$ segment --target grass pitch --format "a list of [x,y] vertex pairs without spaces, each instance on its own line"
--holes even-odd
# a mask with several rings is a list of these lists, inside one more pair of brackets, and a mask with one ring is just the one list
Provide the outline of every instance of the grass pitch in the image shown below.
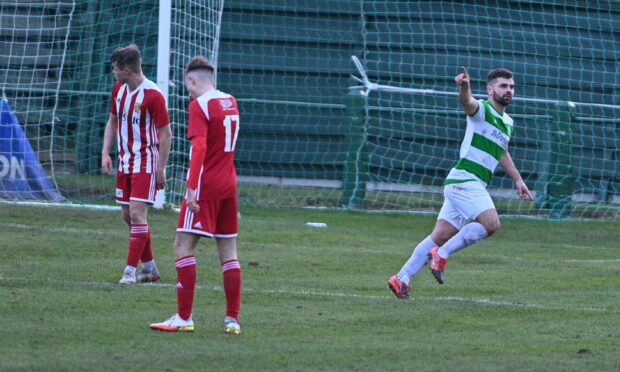
[[[203,370],[550,370],[620,370],[620,239],[618,222],[593,222],[504,220],[500,233],[451,257],[446,272],[447,283],[438,286],[426,269],[414,281],[411,301],[397,300],[387,288],[387,279],[399,269],[415,245],[429,233],[435,221],[431,216],[256,208],[241,208],[239,249],[244,278],[244,293],[241,313],[242,335],[234,337],[223,334],[224,298],[214,242],[204,239],[198,248],[198,287],[194,308],[195,333],[173,334],[151,331],[147,325],[164,320],[175,312],[175,274],[171,249],[177,215],[170,211],[151,211],[150,218],[156,257],[163,277],[160,284],[124,287],[117,284],[125,263],[128,232],[118,212],[2,204],[0,214],[0,370],[123,370],[137,368],[156,371]],[[328,223],[328,228],[315,229],[304,226],[308,221]]]

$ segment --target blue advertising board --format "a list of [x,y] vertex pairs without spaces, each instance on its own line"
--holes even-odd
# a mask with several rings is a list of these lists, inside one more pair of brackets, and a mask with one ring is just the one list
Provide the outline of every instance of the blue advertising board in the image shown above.
[[0,98],[0,199],[17,200],[46,200],[59,201],[64,199],[47,175],[40,163],[15,114],[8,102],[5,98]]

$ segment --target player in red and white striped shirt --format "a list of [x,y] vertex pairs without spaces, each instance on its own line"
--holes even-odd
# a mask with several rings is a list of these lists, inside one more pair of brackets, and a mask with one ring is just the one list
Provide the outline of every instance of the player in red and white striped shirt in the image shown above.
[[193,331],[192,310],[196,280],[196,260],[194,256],[194,249],[201,236],[214,238],[218,249],[227,304],[224,329],[227,334],[240,334],[239,317],[241,294],[241,269],[237,256],[236,238],[238,230],[237,219],[237,178],[234,163],[234,153],[239,130],[239,113],[236,100],[230,95],[215,89],[214,67],[204,56],[193,57],[186,69],[185,84],[191,96],[195,99],[190,102],[189,109],[188,139],[192,142],[190,165],[185,198],[182,203],[174,245],[175,263],[178,275],[177,292],[178,312],[164,322],[152,324],[150,328],[166,331]]
[[[156,191],[166,186],[166,177],[165,168],[170,148],[172,135],[165,99],[155,83],[145,78],[142,72],[140,51],[136,45],[132,44],[126,47],[116,49],[112,55],[111,60],[113,71],[117,81],[113,87],[109,118],[105,129],[102,153],[102,170],[112,176],[114,169],[113,162],[109,154],[114,138],[117,137],[118,153],[118,161],[116,189],[116,202],[122,205],[123,218],[130,227],[130,235],[127,262],[120,284],[129,284],[140,282],[153,282],[159,280],[160,276],[155,264],[151,243],[151,235],[147,220],[148,207],[154,203]],[[142,269],[137,273],[137,265],[142,260]]]

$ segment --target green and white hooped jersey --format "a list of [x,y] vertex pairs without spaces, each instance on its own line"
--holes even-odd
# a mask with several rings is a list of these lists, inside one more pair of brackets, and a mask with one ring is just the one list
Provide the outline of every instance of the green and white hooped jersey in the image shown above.
[[512,118],[505,113],[501,114],[486,100],[478,100],[479,107],[472,116],[467,115],[467,123],[466,132],[460,150],[460,158],[456,165],[450,171],[445,181],[445,185],[473,181],[481,182],[486,187],[491,180],[493,174],[507,148],[514,130]]

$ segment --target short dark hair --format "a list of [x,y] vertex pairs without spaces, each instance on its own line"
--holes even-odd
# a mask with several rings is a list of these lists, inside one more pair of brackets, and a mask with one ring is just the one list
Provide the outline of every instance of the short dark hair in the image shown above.
[[124,47],[120,47],[114,50],[111,57],[111,63],[116,64],[117,67],[122,68],[128,67],[135,72],[141,72],[141,56],[140,51],[137,45],[133,44],[129,44],[128,46]]
[[215,66],[209,61],[209,59],[203,56],[199,55],[194,57],[190,60],[186,66],[185,72],[186,74],[193,71],[200,70],[205,70],[213,74],[215,70]]
[[497,68],[495,69],[490,71],[487,76],[487,85],[498,78],[502,78],[509,79],[513,78],[513,74],[510,70],[503,68]]

